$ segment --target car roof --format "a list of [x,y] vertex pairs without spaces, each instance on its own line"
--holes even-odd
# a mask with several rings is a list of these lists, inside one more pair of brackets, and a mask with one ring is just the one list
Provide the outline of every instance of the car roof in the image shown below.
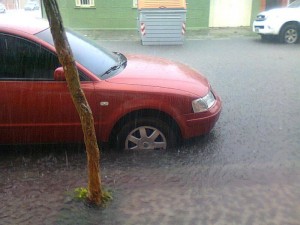
[[5,18],[1,18],[0,23],[0,30],[13,30],[30,34],[35,34],[40,32],[48,28],[49,28],[49,22],[45,19],[32,17],[16,16],[7,15],[3,17]]

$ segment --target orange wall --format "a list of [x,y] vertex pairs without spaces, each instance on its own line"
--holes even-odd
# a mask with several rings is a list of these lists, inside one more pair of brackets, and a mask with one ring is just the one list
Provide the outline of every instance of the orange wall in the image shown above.
[[[265,0],[261,0],[260,9],[260,11],[264,11],[267,7],[267,1]],[[278,6],[287,6],[289,2],[289,0],[278,0]],[[276,2],[275,0],[273,1]]]

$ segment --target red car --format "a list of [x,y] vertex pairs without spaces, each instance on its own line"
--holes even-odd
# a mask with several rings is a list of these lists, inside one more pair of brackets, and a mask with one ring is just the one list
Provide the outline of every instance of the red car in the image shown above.
[[[138,55],[126,55],[116,52],[109,52],[71,30],[67,30],[67,34],[78,68],[82,87],[93,112],[97,137],[99,141],[113,144],[120,149],[165,149],[176,145],[180,139],[186,139],[205,134],[211,131],[218,119],[221,111],[221,102],[219,97],[212,89],[207,79],[194,70],[184,65],[164,59]],[[83,135],[79,118],[72,101],[62,72],[62,68],[57,58],[48,22],[44,20],[27,21],[23,19],[22,21],[10,20],[0,20],[0,88],[1,92],[0,103],[0,144],[83,142]]]

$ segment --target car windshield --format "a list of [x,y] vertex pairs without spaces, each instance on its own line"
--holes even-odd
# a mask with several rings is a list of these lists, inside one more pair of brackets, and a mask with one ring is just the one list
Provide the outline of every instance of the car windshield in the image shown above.
[[[97,45],[97,44],[81,35],[70,30],[66,28],[66,34],[72,50],[75,60],[97,76],[98,77],[103,80],[111,77],[115,75],[123,69],[126,65],[126,57],[119,53],[112,53]],[[54,44],[51,33],[50,28],[47,29],[35,35],[53,46]]]
[[298,1],[295,1],[289,5],[287,6],[290,8],[296,8],[300,7],[300,0],[296,0]]

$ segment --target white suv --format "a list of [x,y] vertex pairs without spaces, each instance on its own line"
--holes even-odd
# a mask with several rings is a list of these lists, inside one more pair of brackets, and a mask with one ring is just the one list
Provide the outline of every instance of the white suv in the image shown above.
[[5,8],[4,4],[0,3],[0,13],[5,13],[6,11],[6,6]]
[[284,43],[292,44],[296,43],[299,39],[300,35],[300,0],[296,0],[285,8],[279,8],[266,11],[259,13],[253,23],[253,32],[260,34],[263,40],[268,39],[273,36],[278,36],[280,41]]

